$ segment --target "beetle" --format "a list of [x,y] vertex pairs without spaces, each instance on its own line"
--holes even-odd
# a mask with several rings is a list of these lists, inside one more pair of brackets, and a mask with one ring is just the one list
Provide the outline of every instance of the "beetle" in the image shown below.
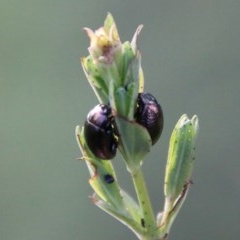
[[88,113],[87,118],[84,125],[84,134],[85,140],[89,148],[94,155],[98,158],[107,160],[115,157],[118,145],[117,136],[114,129],[114,120],[110,106],[102,104],[98,104]]
[[161,135],[163,127],[164,120],[163,117],[163,112],[161,106],[153,95],[149,93],[139,93],[137,99],[136,110],[134,115],[136,122],[146,128],[150,136],[152,141],[152,145],[153,145],[157,142]]
[[104,177],[105,182],[109,184],[113,183],[115,181],[114,177],[110,174],[105,174]]

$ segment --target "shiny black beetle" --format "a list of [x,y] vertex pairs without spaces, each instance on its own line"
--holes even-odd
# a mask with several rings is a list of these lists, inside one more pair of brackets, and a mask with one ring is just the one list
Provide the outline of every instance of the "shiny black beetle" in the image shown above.
[[114,177],[110,174],[106,174],[105,176],[104,174],[104,179],[106,183],[110,184],[114,182],[115,181]]
[[87,118],[85,122],[84,129],[84,136],[87,144],[92,153],[97,157],[101,159],[111,159],[115,157],[117,149],[118,144],[116,135],[114,131],[114,119],[112,115],[110,106],[102,104],[98,104],[88,113]]
[[138,96],[137,101],[137,105],[135,114],[135,118],[136,122],[145,127],[147,130],[150,136],[152,141],[152,145],[154,145],[158,140],[162,132],[164,119],[163,121],[163,114],[162,109],[160,105],[157,101],[154,96],[153,96],[149,93],[139,93]]

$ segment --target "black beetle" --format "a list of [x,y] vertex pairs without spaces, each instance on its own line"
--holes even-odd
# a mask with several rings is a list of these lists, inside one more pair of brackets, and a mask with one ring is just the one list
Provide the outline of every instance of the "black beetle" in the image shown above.
[[135,113],[135,118],[136,122],[146,128],[150,136],[152,141],[152,145],[154,145],[158,140],[162,132],[164,119],[163,121],[163,114],[162,109],[160,105],[157,101],[154,96],[149,93],[139,93],[138,96],[137,101],[137,105]]
[[114,119],[112,115],[110,106],[102,104],[98,104],[88,113],[87,118],[85,122],[84,129],[84,136],[87,144],[92,153],[97,157],[101,159],[111,159],[115,157],[117,149],[118,142],[117,141],[117,137],[114,131]]
[[106,183],[110,184],[114,182],[115,181],[114,177],[110,174],[106,174],[105,176],[104,174],[104,179]]

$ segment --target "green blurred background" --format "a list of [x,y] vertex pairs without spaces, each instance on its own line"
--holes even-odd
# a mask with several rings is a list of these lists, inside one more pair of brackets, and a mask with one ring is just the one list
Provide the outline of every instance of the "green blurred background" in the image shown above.
[[[75,125],[83,124],[87,113],[97,102],[80,66],[79,57],[87,55],[88,39],[82,29],[86,26],[95,29],[102,25],[108,11],[114,15],[122,41],[130,40],[138,24],[144,24],[144,28],[140,35],[139,44],[142,54],[142,61],[146,83],[146,90],[152,93],[159,101],[164,109],[165,119],[165,127],[161,140],[156,144],[144,163],[144,169],[155,212],[159,211],[163,205],[163,178],[170,134],[181,113],[198,114],[200,122],[200,133],[197,148],[197,158],[194,169],[193,178],[194,183],[185,204],[173,226],[169,239],[177,240],[228,239],[240,239],[239,217],[240,211],[240,153],[240,132],[239,128],[240,114],[239,102],[240,98],[240,0],[203,0],[199,1],[181,0],[136,1],[96,0],[40,0],[2,0],[0,6],[0,240],[67,240],[119,239],[132,240],[136,237],[125,227],[93,205],[88,197],[93,192],[88,184],[89,176],[85,164],[75,159],[81,156],[74,137]],[[133,189],[120,156],[114,160],[120,183],[128,192],[133,193]]]

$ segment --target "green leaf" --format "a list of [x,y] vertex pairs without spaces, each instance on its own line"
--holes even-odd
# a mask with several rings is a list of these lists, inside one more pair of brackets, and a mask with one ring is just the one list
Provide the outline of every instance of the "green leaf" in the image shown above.
[[135,53],[138,51],[137,44],[137,40],[138,36],[140,33],[143,27],[143,25],[139,25],[134,34],[132,39],[131,44],[132,48]]
[[119,140],[119,149],[127,165],[128,170],[132,173],[141,166],[142,162],[142,160],[146,154],[150,152],[151,144],[151,139],[146,129],[140,125],[133,121],[129,121],[119,116],[116,116],[115,119],[118,131],[120,133]]
[[122,71],[120,73],[122,77],[122,86],[126,85],[128,80],[129,79],[126,79],[127,74],[129,70],[128,70],[131,64],[131,63],[136,56],[131,46],[130,42],[127,41],[122,44],[122,56],[121,54],[122,68],[118,70]]
[[184,114],[180,118],[175,127],[171,136],[169,148],[165,179],[165,196],[173,201],[180,195],[186,183],[189,182],[192,171],[193,164],[195,157],[195,149],[196,141],[198,133],[198,119],[196,115],[191,119],[188,118],[186,114]]
[[124,204],[125,208],[129,213],[134,220],[139,223],[141,223],[142,213],[139,207],[139,206],[133,198],[122,189],[121,190],[121,194],[123,197]]
[[[116,25],[113,17],[111,14],[112,13],[108,13],[106,18],[104,22],[104,26],[103,26],[107,33],[109,33],[113,25],[115,27],[114,30],[117,31]],[[118,34],[117,35],[118,37]]]
[[140,218],[138,222],[129,215],[128,212],[116,209],[112,207],[112,206],[105,202],[96,195],[93,195],[91,198],[94,204],[121,222],[134,232],[139,238],[145,234],[145,230],[141,225],[141,220]]
[[106,83],[105,79],[103,79],[99,72],[99,70],[93,63],[91,56],[87,56],[89,57],[83,58],[81,59],[81,63],[85,74],[89,83],[96,95],[99,101],[106,104],[108,101],[108,87]]
[[186,198],[191,182],[190,178],[191,176],[193,165],[195,158],[195,151],[196,141],[198,133],[198,119],[195,114],[190,120],[187,115],[185,114],[180,117],[172,133],[170,140],[168,156],[165,175],[165,183],[164,188],[165,198],[164,209],[157,221],[159,227],[158,231],[160,235],[166,235],[168,234],[173,223]]

